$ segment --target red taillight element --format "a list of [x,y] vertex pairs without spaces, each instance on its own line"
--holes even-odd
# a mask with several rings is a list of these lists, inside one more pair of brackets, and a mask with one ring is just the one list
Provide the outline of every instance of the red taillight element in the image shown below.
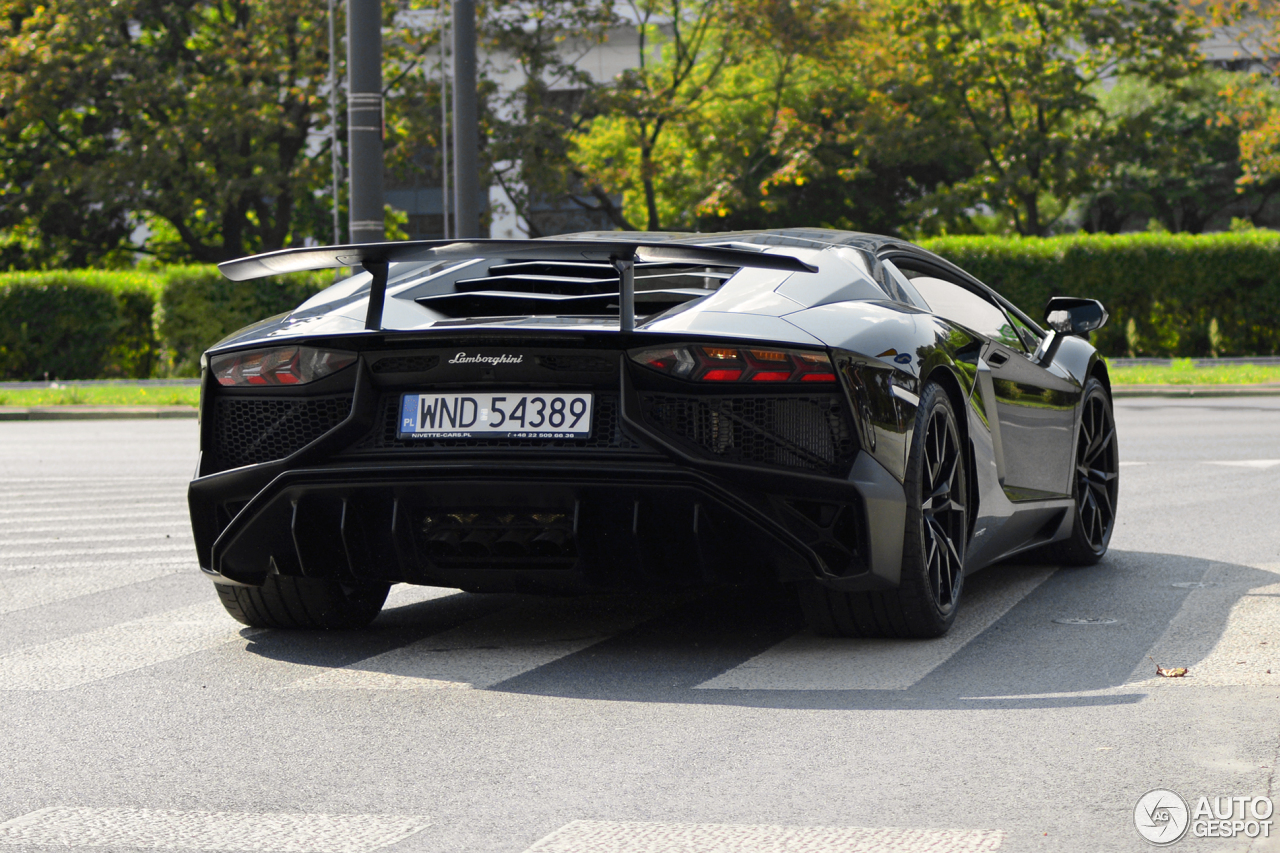
[[306,384],[336,372],[352,364],[358,357],[353,353],[295,346],[252,350],[214,356],[209,363],[217,382],[224,386],[273,386]]
[[632,352],[630,357],[636,362],[665,374],[695,381],[718,382],[835,382],[836,378],[830,359],[826,354],[801,351],[715,346],[687,346],[648,349]]

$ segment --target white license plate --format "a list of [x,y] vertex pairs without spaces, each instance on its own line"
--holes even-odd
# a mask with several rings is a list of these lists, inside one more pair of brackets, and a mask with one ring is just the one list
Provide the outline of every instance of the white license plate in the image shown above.
[[403,394],[397,436],[402,439],[500,438],[554,439],[561,438],[581,438],[590,436],[593,399],[592,394],[459,392],[443,393]]

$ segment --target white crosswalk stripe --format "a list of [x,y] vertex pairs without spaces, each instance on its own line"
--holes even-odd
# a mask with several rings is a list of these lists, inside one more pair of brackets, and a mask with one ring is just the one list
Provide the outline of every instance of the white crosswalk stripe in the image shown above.
[[835,640],[817,637],[807,630],[776,645],[749,660],[696,687],[702,689],[755,690],[906,690],[922,679],[995,622],[1051,575],[1053,568],[1034,566],[1030,567],[1001,567],[988,570],[1000,576],[978,575],[968,585],[954,625],[944,637],[927,642],[884,640]]
[[104,499],[123,498],[134,500],[146,499],[151,500],[168,499],[185,500],[187,493],[185,489],[165,488],[96,489],[90,490],[77,487],[72,490],[63,487],[40,494],[24,488],[20,491],[8,491],[0,490],[0,507],[11,506],[39,506],[53,504],[80,505],[91,505],[100,504]]
[[1206,463],[1209,464],[1223,466],[1262,469],[1266,469],[1280,465],[1280,459],[1261,459],[1259,460],[1243,460],[1221,461],[1213,461]]
[[[95,515],[110,515],[125,510],[131,511],[144,509],[157,510],[167,509],[173,511],[184,506],[184,502],[171,500],[148,502],[134,502],[123,499],[114,501],[105,497],[102,502],[109,505],[101,507],[101,512],[95,510]],[[23,503],[14,504],[15,508],[0,508],[0,518],[24,518],[46,516],[52,518],[58,517],[58,512],[71,512],[77,505],[65,505],[60,511],[52,505],[43,506]]]
[[577,601],[556,599],[518,605],[386,653],[337,669],[324,671],[288,686],[294,689],[390,689],[401,690],[463,688],[485,688],[565,657],[657,616],[676,602],[670,598],[661,603],[621,602],[614,609]]
[[61,483],[101,483],[125,487],[138,483],[173,483],[175,479],[170,476],[0,476],[0,488],[4,488],[8,485],[35,485]]
[[60,556],[75,556],[95,554],[145,554],[168,553],[195,553],[193,544],[179,542],[169,545],[151,545],[122,548],[113,547],[105,548],[90,548],[86,547],[74,550],[45,550],[10,552],[0,548],[0,560],[27,559]]
[[565,826],[534,844],[524,853],[896,853],[981,853],[998,850],[1004,839],[1003,832],[993,830],[818,827],[763,825],[701,824],[578,820]]
[[[163,536],[165,531],[180,532],[184,535],[190,535],[190,516],[181,516],[159,516],[163,521],[134,521],[132,517],[108,524],[83,524],[78,521],[70,527],[64,520],[61,524],[38,527],[22,524],[18,530],[12,531],[13,535],[83,533],[90,531],[111,531],[123,533],[132,531],[145,534],[153,533],[159,531]],[[6,539],[0,541],[12,543],[12,540]],[[96,540],[100,537],[89,537]]]
[[[118,513],[95,512],[92,516],[76,519],[75,529],[106,529],[125,524],[147,525],[165,523],[173,523],[190,527],[190,516],[185,507],[166,511],[131,512],[122,514]],[[68,530],[65,514],[52,514],[49,521],[51,530]],[[9,526],[20,526],[24,528],[40,521],[29,519],[0,519],[0,527]],[[90,519],[99,523],[93,526],[81,526],[80,521]],[[54,521],[59,522],[59,526],[53,526]],[[104,523],[110,518],[112,523]]]
[[260,851],[274,853],[364,853],[394,844],[425,829],[431,823],[423,816],[352,814],[244,813],[118,808],[77,808],[56,807],[42,809],[0,824],[0,846],[35,846],[226,851]]
[[64,690],[179,658],[249,636],[252,632],[237,630],[237,625],[216,602],[210,601],[58,640],[47,644],[24,648],[0,656],[0,690]]
[[106,559],[95,558],[92,554],[79,554],[83,559],[48,561],[34,561],[30,559],[15,564],[0,564],[0,573],[19,573],[33,570],[50,571],[65,569],[87,569],[96,574],[108,574],[118,570],[153,565],[165,565],[193,567],[196,563],[194,552],[190,554],[135,555],[125,559],[112,558]]
[[[174,539],[173,535],[160,532],[146,532],[131,534],[114,534],[87,536],[69,536],[47,537],[24,539],[7,539],[3,541],[5,546],[52,544],[87,543],[131,541],[142,541],[150,539]],[[174,541],[183,541],[195,547],[189,535]]]
[[[1280,564],[1262,564],[1252,568],[1276,578],[1274,583],[1244,577],[1240,567],[1221,564],[1210,569],[1204,579],[1213,586],[1190,590],[1182,607],[1144,661],[1130,677],[1130,687],[1136,682],[1155,688],[1174,688],[1186,686],[1280,686]],[[1154,671],[1156,663],[1167,668],[1186,667],[1190,670],[1186,678],[1171,679],[1157,676]]]
[[[69,573],[50,570],[44,567],[15,576],[9,573],[0,574],[0,614],[10,613],[122,587],[178,573],[188,573],[193,570],[194,560],[145,563],[130,563],[104,570],[94,566],[95,571]],[[77,564],[76,569],[85,568]]]

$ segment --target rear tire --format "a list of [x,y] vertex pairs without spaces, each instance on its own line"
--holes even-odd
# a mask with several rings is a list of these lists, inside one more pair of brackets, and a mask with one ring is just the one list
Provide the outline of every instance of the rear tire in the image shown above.
[[841,592],[813,582],[800,585],[800,604],[809,627],[820,636],[851,637],[930,638],[944,635],[953,623],[964,581],[963,565],[968,533],[966,450],[963,446],[955,411],[944,388],[934,381],[925,385],[917,411],[904,486],[907,497],[907,515],[899,588],[882,592]]
[[373,583],[343,583],[336,580],[270,575],[261,587],[246,587],[214,583],[217,594],[228,614],[241,623],[256,628],[331,630],[363,628],[373,621],[381,610],[389,591],[389,585]]
[[1105,386],[1096,378],[1090,378],[1085,385],[1081,410],[1081,422],[1076,442],[1073,473],[1073,494],[1075,505],[1071,535],[1068,539],[1045,546],[1044,552],[1046,556],[1062,564],[1082,566],[1096,564],[1106,554],[1114,528],[1118,497],[1118,450],[1112,403]]

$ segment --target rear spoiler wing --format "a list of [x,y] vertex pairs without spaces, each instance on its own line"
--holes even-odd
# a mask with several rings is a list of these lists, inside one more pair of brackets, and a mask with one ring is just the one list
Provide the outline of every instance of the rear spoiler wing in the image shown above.
[[365,329],[376,330],[381,328],[390,262],[422,262],[471,259],[488,255],[523,261],[554,261],[583,260],[612,263],[620,277],[620,331],[634,331],[634,265],[638,262],[686,263],[696,265],[764,268],[792,272],[817,272],[817,267],[789,256],[743,250],[656,241],[545,239],[512,240],[475,239],[463,240],[389,242],[286,249],[219,263],[218,268],[231,281],[244,281],[276,274],[358,266],[373,275]]

